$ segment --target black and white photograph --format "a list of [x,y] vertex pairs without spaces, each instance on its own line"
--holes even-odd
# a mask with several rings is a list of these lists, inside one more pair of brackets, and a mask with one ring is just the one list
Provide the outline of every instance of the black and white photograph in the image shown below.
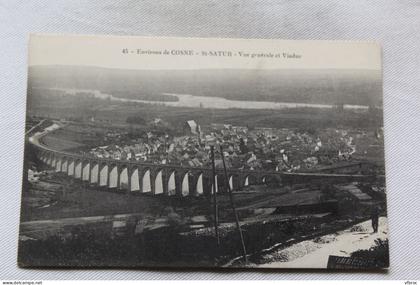
[[374,42],[265,40],[115,36],[49,35],[33,34],[29,43],[24,166],[17,264],[21,267],[115,268],[290,268],[345,270],[377,270],[389,267],[387,200],[385,177],[381,46]]

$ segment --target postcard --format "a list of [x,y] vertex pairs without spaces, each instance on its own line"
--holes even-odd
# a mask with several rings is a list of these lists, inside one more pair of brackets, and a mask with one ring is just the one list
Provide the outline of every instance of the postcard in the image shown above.
[[19,267],[210,268],[230,267],[257,268],[309,268],[370,270],[389,267],[384,151],[381,47],[375,42],[269,40],[198,38],[172,38],[36,34],[30,36],[24,166],[18,260]]

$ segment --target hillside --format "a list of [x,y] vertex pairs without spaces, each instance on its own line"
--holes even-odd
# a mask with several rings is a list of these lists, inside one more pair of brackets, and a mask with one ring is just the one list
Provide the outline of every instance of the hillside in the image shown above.
[[221,97],[234,100],[243,100],[306,103],[327,104],[382,105],[382,80],[380,72],[367,70],[243,70],[235,69],[213,70],[126,70],[95,67],[69,66],[31,66],[29,70],[30,85],[34,87],[51,88],[49,87],[84,89],[94,89],[109,93],[119,97],[132,98],[158,96],[164,93],[174,93],[216,97]]

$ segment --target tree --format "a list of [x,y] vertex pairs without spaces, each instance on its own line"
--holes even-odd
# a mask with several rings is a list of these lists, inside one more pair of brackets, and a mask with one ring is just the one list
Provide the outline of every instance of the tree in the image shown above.
[[248,153],[248,147],[246,146],[244,141],[243,138],[240,138],[240,147],[239,145],[242,154],[244,154]]

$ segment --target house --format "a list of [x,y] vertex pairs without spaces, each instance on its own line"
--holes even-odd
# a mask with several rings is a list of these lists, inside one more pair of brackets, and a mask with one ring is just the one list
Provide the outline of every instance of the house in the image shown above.
[[189,120],[187,121],[186,121],[183,128],[185,135],[189,135],[193,134],[195,135],[200,133],[201,131],[200,126],[196,123],[197,122],[193,120]]

